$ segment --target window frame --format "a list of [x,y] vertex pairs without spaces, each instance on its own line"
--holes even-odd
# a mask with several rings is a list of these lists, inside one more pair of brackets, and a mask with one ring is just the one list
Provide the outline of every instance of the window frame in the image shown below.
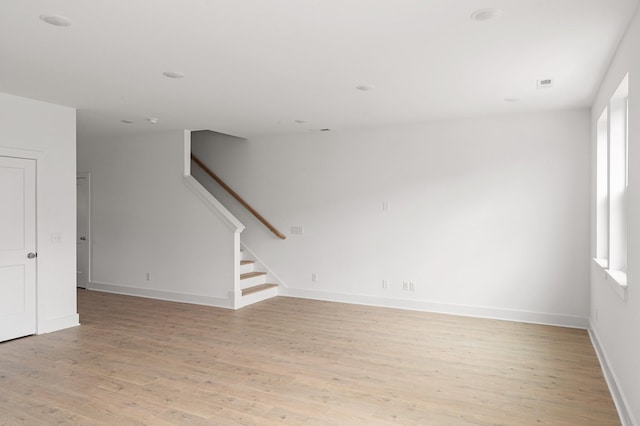
[[595,223],[596,227],[594,260],[606,273],[605,278],[614,282],[626,300],[627,274],[627,218],[628,176],[629,106],[628,85],[629,76],[627,73],[596,122],[596,149],[595,178],[596,204],[595,208],[596,218]]

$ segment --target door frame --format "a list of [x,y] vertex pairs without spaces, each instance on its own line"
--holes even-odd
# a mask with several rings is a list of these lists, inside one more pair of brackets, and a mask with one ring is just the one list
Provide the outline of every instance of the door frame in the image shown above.
[[[91,208],[92,200],[91,177],[91,172],[82,172],[78,171],[77,174],[76,179],[81,178],[85,178],[87,187],[88,194],[87,199],[87,233],[86,237],[87,251],[87,263],[86,267],[87,281],[87,288],[89,288],[91,281],[92,277],[91,270],[92,249],[91,238],[91,219],[92,213]],[[76,215],[77,213],[77,205],[76,207]],[[76,252],[76,259],[78,257]],[[75,238],[78,238],[77,234]],[[77,195],[76,198],[77,201]]]
[[[35,202],[36,206],[35,229],[36,234],[35,249],[37,254],[41,245],[41,232],[40,234],[42,220],[39,207],[44,205],[44,192],[42,188],[47,187],[43,179],[41,171],[45,166],[44,156],[41,151],[13,148],[0,146],[0,156],[24,159],[35,161],[35,180],[36,184],[35,193],[36,198]],[[35,335],[40,334],[41,327],[40,322],[42,305],[40,302],[42,299],[38,278],[40,274],[39,262],[36,262],[35,287],[35,292],[36,298],[35,303],[36,307],[35,312],[35,320],[36,326]]]

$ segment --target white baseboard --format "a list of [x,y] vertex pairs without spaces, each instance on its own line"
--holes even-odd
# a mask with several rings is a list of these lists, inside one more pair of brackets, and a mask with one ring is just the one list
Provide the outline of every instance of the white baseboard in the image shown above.
[[74,327],[80,325],[79,319],[79,315],[77,313],[62,317],[46,320],[38,321],[37,334],[43,334],[61,330],[68,328]]
[[225,298],[193,294],[172,292],[161,290],[140,288],[115,284],[105,283],[93,281],[87,284],[87,289],[111,293],[149,298],[176,302],[189,303],[224,308],[233,309],[233,300],[230,298]]
[[597,334],[592,326],[588,330],[594,348],[598,358],[606,381],[623,426],[629,426],[640,425],[640,423],[636,422],[632,417],[632,411],[628,408],[629,406],[623,392],[621,390],[617,385],[618,381],[615,374],[611,369],[605,352],[600,344]]
[[347,303],[412,310],[493,319],[558,326],[583,329],[588,329],[588,322],[587,318],[565,315],[503,309],[462,305],[446,304],[421,300],[395,299],[391,298],[330,292],[323,292],[310,290],[279,287],[279,295],[293,297]]

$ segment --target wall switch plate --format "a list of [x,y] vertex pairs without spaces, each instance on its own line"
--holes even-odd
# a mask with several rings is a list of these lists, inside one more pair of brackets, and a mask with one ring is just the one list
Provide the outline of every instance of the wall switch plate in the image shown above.
[[382,280],[382,287],[383,289],[387,289],[388,287],[388,280]]
[[296,235],[302,235],[303,233],[303,226],[299,225],[294,225],[296,226],[291,226],[291,234]]
[[415,291],[415,282],[410,281],[409,284],[409,291]]
[[409,289],[409,282],[407,281],[403,281],[403,285],[402,289],[406,291],[410,290]]
[[311,276],[311,280],[312,282],[316,282],[318,281],[318,277],[316,273],[312,273]]
[[150,281],[151,280],[150,278],[150,274],[148,271],[146,274],[146,281]]
[[59,232],[52,232],[51,235],[51,242],[54,244],[58,244],[62,243],[62,234]]
[[389,202],[387,201],[383,201],[382,206],[382,210],[385,211],[389,211]]

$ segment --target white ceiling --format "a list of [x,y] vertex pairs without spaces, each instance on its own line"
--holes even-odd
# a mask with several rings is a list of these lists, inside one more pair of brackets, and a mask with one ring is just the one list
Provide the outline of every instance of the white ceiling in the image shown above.
[[[79,108],[80,125],[101,127],[105,131],[126,132],[165,129],[209,129],[240,136],[412,123],[438,119],[589,106],[605,70],[637,6],[639,0],[1,0],[0,5],[0,91]],[[473,11],[487,7],[502,8],[503,16],[487,23],[470,20]],[[40,14],[60,14],[72,20],[72,27],[54,27],[39,19]],[[536,79],[554,78],[553,89],[536,90]],[[179,71],[187,76],[177,80],[163,77],[162,71]],[[371,91],[355,90],[357,85],[375,86]],[[154,126],[144,119],[155,116],[161,121]],[[130,126],[120,122],[121,118],[135,121]],[[504,98],[519,98],[520,102],[506,102]]]

